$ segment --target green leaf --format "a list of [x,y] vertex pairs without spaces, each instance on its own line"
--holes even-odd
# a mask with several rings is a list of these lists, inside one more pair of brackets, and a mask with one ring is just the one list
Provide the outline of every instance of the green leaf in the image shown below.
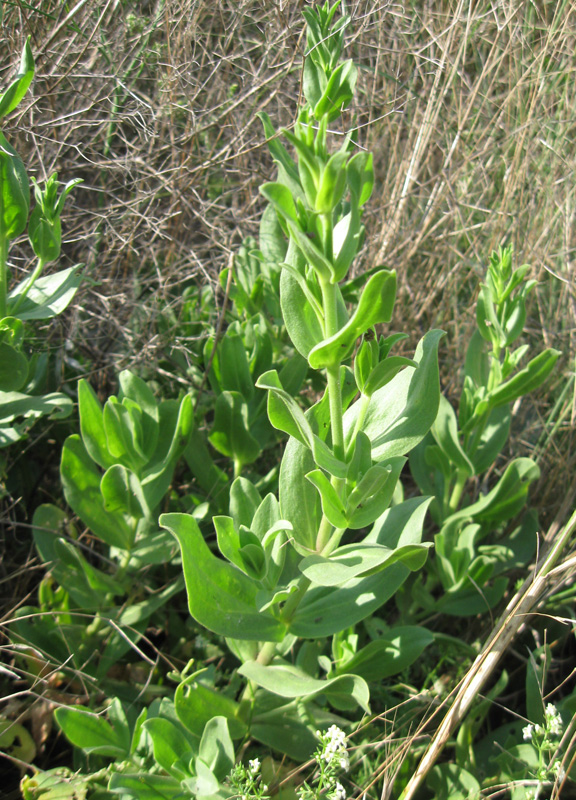
[[[167,400],[162,402],[159,407],[159,422],[156,448],[149,464],[145,466],[141,479],[142,486],[149,508],[154,509],[161,503],[169,488],[177,461],[184,454],[194,431],[194,415],[191,394],[183,396],[180,402],[173,400]],[[146,414],[142,418],[142,429],[146,431]]]
[[143,518],[152,520],[152,515],[147,503],[141,484],[137,476],[132,471],[121,465],[117,464],[109,468],[102,477],[100,487],[106,512],[120,512],[136,519]]
[[73,435],[66,439],[62,452],[61,469],[62,484],[67,502],[82,521],[93,533],[109,545],[123,549],[129,549],[133,543],[135,531],[127,522],[123,514],[116,512],[106,511],[100,488],[101,476],[91,459],[79,436]]
[[325,214],[331,214],[334,209],[341,199],[344,193],[346,186],[346,162],[348,158],[348,154],[343,152],[336,152],[328,160],[321,174],[320,182],[317,194],[315,200],[315,209],[318,213]]
[[15,78],[4,92],[0,96],[0,119],[6,116],[16,108],[25,95],[31,83],[34,76],[34,60],[30,44],[30,37],[28,37],[25,44],[22,54],[18,73]]
[[208,548],[194,518],[188,515],[173,513],[160,515],[160,525],[170,531],[178,541],[181,549],[190,612],[193,618],[212,631],[226,637],[265,641],[281,641],[285,633],[285,627],[271,613],[259,613],[256,609],[256,595],[260,586],[233,566],[215,557]]
[[381,270],[370,277],[362,293],[358,304],[352,316],[345,326],[335,335],[315,346],[308,355],[308,360],[312,368],[319,369],[326,367],[333,367],[341,363],[350,355],[358,338],[376,324],[390,321],[394,306],[396,289],[396,272],[385,270]]
[[209,440],[215,449],[243,465],[252,463],[259,456],[261,449],[259,443],[250,433],[248,419],[248,408],[241,393],[226,391],[218,396],[215,407],[215,417]]
[[242,477],[238,477],[233,481],[230,491],[230,513],[237,528],[243,525],[250,528],[255,513],[262,501],[262,499],[258,491],[251,481]]
[[127,774],[114,772],[110,777],[109,790],[118,794],[125,800],[129,797],[133,800],[182,800],[182,788],[181,783],[172,777],[146,773]]
[[55,710],[54,715],[56,722],[65,735],[72,744],[90,754],[96,754],[122,761],[130,755],[121,732],[117,731],[105,720],[96,714],[79,709],[62,706]]
[[[397,562],[387,569],[385,581],[380,574],[356,578],[347,582],[343,587],[311,587],[299,605],[289,628],[290,633],[303,638],[316,638],[331,635],[354,625],[369,616],[394,595],[409,574],[408,567]],[[379,544],[393,549],[407,545],[420,543],[426,511],[432,499],[418,497],[406,501],[387,510],[375,524],[371,532],[364,540],[364,544]]]
[[509,406],[502,406],[492,411],[485,426],[477,448],[471,456],[474,467],[475,474],[479,475],[486,471],[493,464],[505,445],[509,435],[511,422],[511,414]]
[[284,452],[280,468],[279,489],[281,516],[292,523],[293,529],[292,535],[295,543],[309,550],[315,550],[316,538],[322,514],[320,496],[312,484],[306,479],[306,475],[315,469],[315,464],[311,451],[293,438],[290,438]]
[[442,395],[440,399],[438,414],[431,429],[431,431],[436,441],[453,466],[457,469],[464,473],[467,477],[471,477],[475,472],[473,464],[460,444],[458,426],[456,415],[449,401]]
[[323,340],[324,336],[321,324],[314,308],[306,296],[300,284],[292,274],[286,269],[282,269],[280,281],[280,298],[283,317],[287,332],[292,342],[300,354],[305,358],[314,347]]
[[195,753],[191,737],[185,737],[180,729],[170,719],[159,717],[153,717],[146,720],[143,726],[152,740],[155,762],[170,775],[179,780],[189,777],[191,773],[188,766]]
[[346,661],[341,668],[336,670],[336,674],[345,673],[351,673],[359,675],[369,682],[380,681],[398,674],[402,672],[414,663],[422,653],[434,640],[433,634],[425,628],[420,626],[398,626],[386,631],[381,638],[372,641],[353,655],[351,659]]
[[300,565],[300,569],[305,576],[315,584],[325,586],[341,586],[360,575],[375,574],[398,562],[402,563],[412,571],[420,569],[426,561],[429,544],[412,544],[393,549],[380,545],[373,545],[362,543],[340,547],[327,558],[316,554],[304,558]]
[[25,229],[28,217],[30,200],[30,194],[28,178],[24,165],[19,155],[0,131],[0,238],[10,241],[18,237]]
[[[416,369],[400,373],[384,387],[375,392],[370,401],[362,429],[369,437],[372,443],[372,458],[378,461],[394,456],[403,455],[408,452],[420,442],[432,425],[436,417],[440,398],[437,353],[439,342],[444,333],[435,329],[427,333],[418,345],[414,358],[418,365]],[[355,428],[359,410],[359,404],[355,402],[344,415],[344,424],[345,434],[348,441]]]
[[235,758],[233,745],[228,728],[227,718],[223,716],[214,716],[206,723],[200,744],[199,756],[219,781],[223,781],[228,775],[233,767]]
[[[255,702],[255,707],[250,730],[251,737],[268,747],[286,755],[298,763],[303,763],[309,759],[318,745],[318,741],[313,732],[302,718],[302,710],[298,700],[288,703],[276,696],[265,693],[258,693]],[[334,721],[332,716],[318,708],[310,709],[317,724],[321,724],[321,715],[327,719],[326,726]],[[275,701],[274,707],[270,708],[271,701]]]
[[194,675],[184,681],[177,687],[174,701],[176,713],[181,722],[191,733],[200,739],[207,723],[215,716],[227,719],[230,735],[234,738],[241,738],[246,734],[247,730],[245,723],[239,718],[240,704],[221,692],[204,685]]
[[512,518],[522,509],[525,504],[530,484],[540,476],[540,470],[536,463],[528,458],[518,458],[508,464],[504,473],[494,488],[474,503],[456,512],[445,521],[443,530],[454,531],[465,520],[502,522]]
[[369,397],[392,380],[400,371],[406,367],[416,367],[417,363],[411,359],[399,356],[392,356],[386,358],[378,363],[370,373],[362,390],[362,393]]
[[[50,319],[62,313],[72,301],[82,281],[82,277],[80,273],[81,265],[78,265],[38,278],[30,288],[25,298],[19,303],[16,314],[20,320],[44,319]],[[27,277],[9,292],[8,299],[9,308],[13,308],[18,302],[22,292],[30,284]]]
[[391,502],[399,476],[407,460],[402,457],[391,458],[388,462],[369,468],[356,487],[350,493],[347,500],[349,521],[349,527],[353,529],[361,529],[373,523],[384,512]]
[[338,66],[331,74],[322,96],[314,108],[314,116],[319,121],[323,116],[327,116],[329,122],[333,121],[339,117],[343,108],[346,108],[353,98],[357,77],[357,69],[352,60],[348,60]]
[[223,390],[239,392],[247,403],[254,397],[254,387],[247,356],[245,345],[240,336],[228,331],[221,341],[219,347],[220,371]]
[[366,713],[370,713],[369,706],[369,688],[363,679],[352,675],[342,675],[331,679],[321,680],[313,678],[294,665],[286,664],[264,666],[255,661],[249,661],[238,667],[238,673],[270,692],[286,698],[310,698],[319,694],[325,695],[329,701],[347,698],[353,699]]
[[103,410],[95,392],[86,380],[80,379],[78,383],[78,401],[80,421],[80,427],[83,444],[91,458],[105,470],[116,462],[114,457],[108,451],[106,436],[103,420]]
[[36,509],[32,521],[34,542],[40,557],[58,583],[68,591],[74,601],[80,608],[97,609],[103,606],[103,602],[108,594],[123,596],[125,588],[110,575],[99,570],[87,561],[73,544],[62,538],[63,534],[75,535],[75,531],[71,526],[67,514],[62,510],[50,504],[43,504]]
[[489,405],[493,408],[511,403],[518,398],[525,395],[539,387],[549,376],[561,353],[553,349],[547,349],[530,361],[527,366],[488,395]]
[[128,398],[137,404],[142,413],[141,419],[142,433],[142,448],[145,455],[149,458],[154,454],[158,439],[160,418],[158,404],[149,386],[141,379],[129,371],[124,369],[119,375],[119,399]]
[[323,512],[333,526],[337,528],[348,528],[348,519],[344,505],[336,490],[332,485],[330,481],[322,470],[317,469],[309,472],[305,476],[315,487],[320,495]]

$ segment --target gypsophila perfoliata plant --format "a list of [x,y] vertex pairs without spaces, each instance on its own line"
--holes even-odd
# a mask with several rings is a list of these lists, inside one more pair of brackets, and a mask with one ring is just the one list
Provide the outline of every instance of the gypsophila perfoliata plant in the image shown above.
[[299,800],[316,800],[321,796],[333,800],[346,800],[346,790],[338,778],[338,776],[349,771],[350,765],[345,733],[334,724],[328,730],[323,733],[316,731],[320,743],[314,755],[318,767],[310,783],[306,782],[299,788],[298,793]]
[[249,759],[247,766],[241,763],[235,765],[228,779],[228,783],[234,791],[234,797],[238,797],[241,800],[265,800],[269,797],[268,793],[268,786],[262,781],[261,766],[260,758]]
[[540,797],[542,789],[557,781],[562,781],[565,776],[565,771],[561,761],[557,757],[559,740],[563,731],[563,723],[561,715],[554,704],[550,703],[545,708],[543,724],[529,724],[523,728],[523,739],[536,749],[538,756],[538,766],[535,770],[529,767],[529,777],[537,781],[537,787],[528,789],[527,796],[528,800],[535,800]]

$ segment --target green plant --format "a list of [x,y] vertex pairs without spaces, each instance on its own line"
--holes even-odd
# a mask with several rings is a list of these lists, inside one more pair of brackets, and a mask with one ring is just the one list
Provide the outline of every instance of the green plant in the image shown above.
[[[353,135],[349,133],[335,153],[330,153],[328,128],[351,103],[357,72],[352,60],[339,63],[348,16],[335,17],[339,3],[305,11],[309,54],[304,65],[305,106],[300,110],[294,130],[281,132],[295,150],[295,159],[288,153],[266,115],[260,115],[278,170],[278,181],[263,184],[260,191],[275,212],[278,223],[269,234],[285,254],[280,277],[280,301],[284,322],[292,343],[313,371],[326,372],[327,388],[318,402],[304,414],[275,369],[260,375],[255,386],[268,392],[268,415],[272,425],[290,436],[280,467],[279,498],[270,493],[263,497],[248,479],[239,475],[230,488],[230,513],[213,518],[220,558],[209,549],[195,519],[183,514],[162,514],[160,521],[180,542],[191,615],[201,624],[225,638],[241,664],[237,672],[248,682],[240,699],[228,707],[228,714],[255,738],[296,758],[307,754],[312,731],[323,711],[316,698],[323,697],[335,710],[369,709],[367,681],[346,667],[378,659],[373,648],[347,659],[336,650],[339,669],[321,655],[322,641],[355,626],[391,598],[410,572],[423,566],[429,546],[421,542],[424,517],[431,498],[414,498],[402,502],[396,487],[407,453],[426,433],[436,417],[439,399],[437,348],[442,332],[432,331],[419,344],[413,360],[389,354],[399,335],[374,338],[373,326],[390,321],[395,298],[396,274],[382,268],[367,274],[355,310],[348,312],[340,288],[364,239],[361,213],[373,186],[372,156],[356,149]],[[357,355],[354,371],[349,366],[358,338],[367,336]],[[233,380],[233,357],[221,375]],[[241,430],[229,417],[226,429],[235,435]],[[249,373],[245,370],[246,393],[253,390]]]
[[[513,269],[512,247],[492,253],[485,283],[481,288],[476,310],[477,327],[471,338],[466,356],[463,386],[457,415],[446,397],[441,398],[438,415],[428,434],[410,456],[410,466],[421,490],[436,495],[430,510],[440,530],[435,537],[434,571],[425,582],[417,581],[414,607],[421,603],[427,613],[434,610],[459,616],[473,615],[498,602],[506,590],[508,579],[501,573],[528,562],[536,547],[537,519],[527,514],[522,524],[504,537],[505,528],[526,506],[530,484],[541,475],[537,464],[530,458],[516,458],[508,463],[496,483],[483,494],[474,485],[486,486],[488,474],[499,459],[509,437],[513,403],[538,387],[548,378],[560,355],[559,351],[550,348],[531,358],[525,366],[520,365],[530,349],[528,344],[514,345],[524,331],[526,320],[526,300],[537,282],[527,279],[528,265]],[[435,598],[438,580],[444,593]]]
[[[45,265],[59,258],[61,247],[61,215],[66,197],[80,180],[70,180],[58,195],[57,174],[50,175],[43,188],[33,179],[36,204],[29,217],[30,199],[29,181],[23,161],[4,135],[0,131],[0,449],[24,438],[34,421],[40,417],[61,418],[71,414],[72,404],[69,398],[60,393],[41,394],[39,390],[46,372],[46,356],[37,351],[28,357],[25,339],[25,322],[53,318],[62,312],[72,300],[80,282],[79,265],[42,277]],[[34,75],[34,61],[28,40],[23,51],[18,75],[0,96],[0,120],[14,111],[26,94]],[[8,255],[11,243],[23,234],[26,229],[37,263],[31,274],[10,289],[9,284]]]
[[12,638],[33,647],[48,663],[65,663],[72,676],[78,671],[102,683],[110,671],[140,638],[151,616],[183,587],[180,579],[170,581],[164,586],[149,573],[145,592],[137,576],[170,562],[175,550],[172,537],[157,527],[158,510],[169,492],[176,464],[187,446],[193,427],[192,396],[158,402],[145,382],[126,370],[119,375],[120,393],[110,397],[102,407],[87,381],[79,382],[80,435],[69,435],[62,450],[61,479],[67,503],[98,544],[99,558],[107,561],[107,569],[96,567],[84,552],[79,533],[68,512],[48,503],[37,508],[33,520],[34,541],[41,560],[51,569],[39,588],[40,608],[26,606],[18,610],[12,625]]

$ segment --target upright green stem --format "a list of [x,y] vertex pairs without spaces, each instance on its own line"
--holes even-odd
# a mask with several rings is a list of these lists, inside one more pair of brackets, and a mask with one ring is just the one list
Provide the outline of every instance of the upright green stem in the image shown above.
[[8,242],[5,238],[1,237],[0,240],[0,319],[6,316],[7,310],[7,264]]

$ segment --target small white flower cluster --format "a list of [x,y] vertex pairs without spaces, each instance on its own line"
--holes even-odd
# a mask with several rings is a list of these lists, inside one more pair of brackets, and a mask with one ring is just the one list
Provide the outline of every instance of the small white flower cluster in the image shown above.
[[338,763],[341,769],[346,772],[348,771],[350,766],[349,757],[346,748],[346,735],[339,727],[333,725],[323,734],[319,731],[315,732],[322,742],[323,748],[321,758],[330,764],[334,761]]
[[540,738],[544,736],[559,736],[562,732],[562,717],[554,704],[550,703],[545,707],[545,721],[544,726],[537,724],[530,724],[524,727],[522,732],[524,741],[533,741],[534,737]]

